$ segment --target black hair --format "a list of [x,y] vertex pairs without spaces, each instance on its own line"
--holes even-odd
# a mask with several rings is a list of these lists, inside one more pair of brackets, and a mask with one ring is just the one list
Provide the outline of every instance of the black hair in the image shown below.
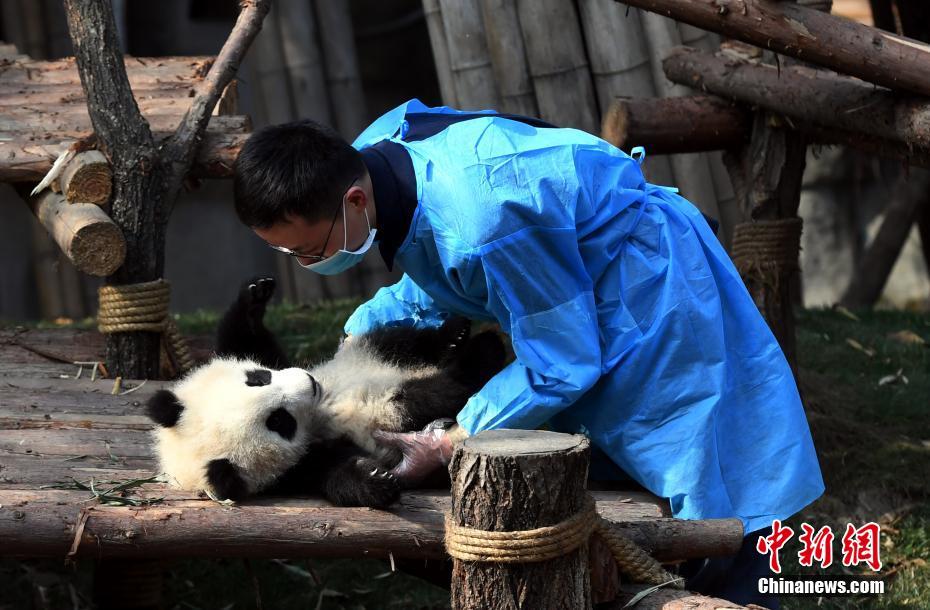
[[317,222],[332,216],[344,193],[353,180],[365,174],[366,170],[360,154],[332,129],[309,119],[267,127],[257,132],[245,142],[234,163],[234,195],[236,214],[245,225],[255,228],[266,228],[284,220],[286,215],[298,215],[310,222]]

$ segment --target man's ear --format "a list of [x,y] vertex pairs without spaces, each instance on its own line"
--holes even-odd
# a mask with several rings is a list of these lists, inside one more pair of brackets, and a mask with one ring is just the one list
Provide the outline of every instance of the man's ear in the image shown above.
[[182,404],[174,393],[169,390],[161,389],[156,392],[149,400],[146,406],[147,415],[156,423],[163,427],[173,427],[177,422],[184,408]]
[[247,487],[246,483],[239,473],[237,467],[226,458],[210,460],[207,467],[207,480],[217,498],[238,501],[244,499],[247,495]]

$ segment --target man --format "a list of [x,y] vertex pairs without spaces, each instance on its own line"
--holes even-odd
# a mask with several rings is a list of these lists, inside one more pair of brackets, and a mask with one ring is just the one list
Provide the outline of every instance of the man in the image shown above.
[[[351,316],[344,328],[349,336],[384,324],[435,325],[450,313],[499,323],[512,339],[516,359],[471,398],[459,414],[456,427],[380,438],[403,448],[406,458],[397,474],[413,481],[447,462],[454,439],[493,428],[534,428],[544,424],[555,430],[585,434],[610,462],[655,494],[669,499],[674,516],[685,519],[739,517],[751,551],[758,531],[799,511],[822,493],[823,485],[807,422],[789,365],[709,224],[695,207],[671,190],[646,183],[637,161],[597,137],[574,129],[557,129],[537,119],[427,107],[414,99],[379,118],[349,146],[331,131],[307,121],[269,128],[256,134],[245,144],[235,166],[236,209],[242,221],[273,247],[292,255],[309,270],[335,274],[358,262],[376,240],[387,267],[397,264],[406,272],[399,283],[381,290]],[[738,601],[752,602],[751,593],[723,588]]]

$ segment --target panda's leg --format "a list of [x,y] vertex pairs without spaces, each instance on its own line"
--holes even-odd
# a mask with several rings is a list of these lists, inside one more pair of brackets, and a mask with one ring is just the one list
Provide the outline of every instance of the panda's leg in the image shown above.
[[447,320],[438,328],[417,329],[406,327],[382,327],[366,333],[363,340],[383,359],[405,366],[430,365],[439,365],[454,355],[460,347],[468,341],[470,330],[470,322],[467,318],[456,316]]
[[267,304],[274,292],[275,280],[271,277],[256,277],[243,285],[236,300],[226,312],[220,322],[217,332],[216,351],[218,355],[255,359],[265,366],[273,368],[284,368],[288,366],[288,361],[276,338],[265,326],[263,320]]
[[435,375],[409,380],[402,384],[394,398],[403,413],[401,430],[418,430],[434,420],[444,418],[454,418],[472,395],[483,387],[491,377],[503,368],[506,354],[499,336],[494,331],[485,331],[467,341],[455,358]]

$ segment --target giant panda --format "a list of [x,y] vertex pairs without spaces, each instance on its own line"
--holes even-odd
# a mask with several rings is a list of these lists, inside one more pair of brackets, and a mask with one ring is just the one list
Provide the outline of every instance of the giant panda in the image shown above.
[[440,418],[453,418],[471,396],[504,366],[505,349],[498,335],[491,330],[471,336],[469,320],[453,317],[437,328],[423,329],[388,327],[345,340],[330,359],[307,369],[290,367],[276,339],[263,323],[265,308],[274,290],[274,278],[262,277],[247,283],[220,322],[217,333],[217,356],[167,389],[156,391],[145,407],[155,424],[154,437],[160,468],[177,488],[208,491],[219,499],[241,500],[256,493],[319,493],[336,505],[383,507],[396,500],[400,487],[389,471],[401,456],[378,446],[371,436],[372,430],[415,431]]

